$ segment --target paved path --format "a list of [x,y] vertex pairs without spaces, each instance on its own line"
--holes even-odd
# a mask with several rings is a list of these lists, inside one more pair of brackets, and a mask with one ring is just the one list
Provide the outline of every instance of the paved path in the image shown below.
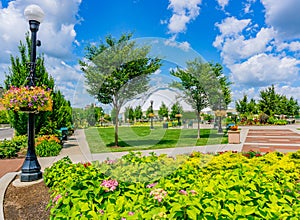
[[24,161],[24,158],[20,159],[1,159],[0,162],[0,178],[6,174],[7,173],[12,172],[16,172],[20,170]]
[[288,152],[300,150],[300,132],[294,124],[290,126],[286,126],[282,127],[283,126],[257,127],[252,127],[248,129],[247,136],[243,145],[243,151],[249,151],[251,150],[263,152],[270,152],[275,151],[284,152]]
[[[252,150],[265,152],[277,150],[283,152],[300,150],[300,130],[296,130],[300,126],[294,125],[289,126],[272,126],[264,127],[260,126],[242,127],[240,135],[241,143],[239,144],[227,144],[192,147],[185,147],[142,151],[144,155],[146,155],[154,151],[158,154],[167,154],[173,156],[177,154],[190,153],[193,151],[199,151],[204,153],[213,152],[234,150],[237,151],[247,151]],[[91,154],[85,138],[84,130],[78,129],[65,143],[63,148],[59,155],[55,157],[38,158],[42,171],[47,167],[64,157],[68,156],[74,163],[91,161],[96,160],[103,161],[108,158],[113,159],[119,158],[129,152],[111,152],[107,153]],[[6,173],[19,171],[23,163],[24,159],[12,159],[10,160],[0,160],[0,178]]]
[[7,127],[0,127],[0,140],[9,139],[11,139],[12,138],[14,133],[14,129]]

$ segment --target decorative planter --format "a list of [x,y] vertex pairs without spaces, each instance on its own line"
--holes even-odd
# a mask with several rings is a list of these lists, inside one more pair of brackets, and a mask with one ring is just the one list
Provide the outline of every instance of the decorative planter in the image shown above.
[[228,132],[228,143],[231,144],[239,144],[240,142],[240,131],[238,130],[234,131],[230,130]]
[[35,113],[39,111],[50,111],[52,110],[52,106],[53,104],[51,94],[51,90],[43,87],[27,87],[29,86],[17,88],[19,87],[17,87],[11,86],[9,90],[4,94],[2,99],[1,100],[1,101],[3,105],[6,109],[15,111],[16,112],[20,111],[23,112]]
[[21,106],[19,111],[25,113],[33,113],[38,114],[38,110],[27,108],[23,108]]

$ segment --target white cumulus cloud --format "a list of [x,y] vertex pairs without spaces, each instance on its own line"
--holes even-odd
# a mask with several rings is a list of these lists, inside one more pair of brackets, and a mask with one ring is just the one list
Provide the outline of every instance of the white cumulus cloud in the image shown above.
[[219,5],[222,9],[223,11],[224,9],[228,4],[229,2],[229,0],[217,0],[217,1]]
[[240,20],[234,17],[228,17],[221,22],[216,24],[220,32],[220,34],[216,36],[213,46],[220,50],[220,54],[223,62],[231,72],[232,80],[236,83],[256,87],[265,86],[277,83],[288,84],[292,84],[298,76],[300,70],[299,68],[300,62],[294,52],[298,52],[299,54],[300,45],[299,41],[285,41],[279,37],[278,32],[275,27],[271,26],[259,28],[258,24],[252,24],[251,19],[242,19]]
[[170,19],[168,25],[169,33],[173,34],[177,34],[183,32],[185,32],[187,28],[186,25],[191,21],[195,19],[199,14],[200,9],[199,5],[201,4],[202,0],[169,0],[169,4],[168,9],[171,9],[173,14]]
[[277,30],[281,37],[291,39],[300,37],[300,7],[299,0],[286,0],[282,1],[266,0],[261,0],[261,1],[265,8],[265,16],[266,22],[267,24],[272,26]]
[[300,61],[294,58],[282,57],[262,53],[257,55],[253,56],[246,61],[241,63],[234,64],[229,67],[233,75],[234,81],[245,84],[256,86],[264,86],[276,83],[284,83],[288,84],[293,82],[293,81],[297,76],[300,68],[296,66],[300,64]]

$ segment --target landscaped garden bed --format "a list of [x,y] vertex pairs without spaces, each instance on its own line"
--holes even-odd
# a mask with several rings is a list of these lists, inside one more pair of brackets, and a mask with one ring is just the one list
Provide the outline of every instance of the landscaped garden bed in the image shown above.
[[[6,140],[0,141],[0,159],[4,159],[20,157],[25,157],[27,149],[27,136],[25,135],[19,135],[21,136],[16,136],[14,137],[10,140]],[[36,155],[40,157],[57,156],[60,152],[62,148],[62,144],[58,137],[55,135],[41,135],[43,136],[38,136],[35,140],[35,145]]]
[[189,155],[179,155],[174,158],[166,155],[158,155],[143,156],[139,153],[130,153],[117,160],[107,160],[102,163],[97,162],[72,164],[69,158],[64,158],[45,170],[44,179],[47,186],[51,188],[52,196],[48,206],[51,210],[51,219],[199,219],[299,219],[300,213],[300,151],[293,153],[283,154],[276,152],[263,155],[257,152],[240,153],[232,152],[218,153],[217,155],[196,153]]

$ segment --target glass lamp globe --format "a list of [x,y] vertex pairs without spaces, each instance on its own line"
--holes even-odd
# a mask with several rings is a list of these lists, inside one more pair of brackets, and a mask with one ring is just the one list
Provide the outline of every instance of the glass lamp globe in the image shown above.
[[24,14],[27,20],[28,21],[32,20],[36,21],[40,23],[42,22],[44,17],[44,13],[42,9],[37,5],[30,5],[26,7],[24,11]]

